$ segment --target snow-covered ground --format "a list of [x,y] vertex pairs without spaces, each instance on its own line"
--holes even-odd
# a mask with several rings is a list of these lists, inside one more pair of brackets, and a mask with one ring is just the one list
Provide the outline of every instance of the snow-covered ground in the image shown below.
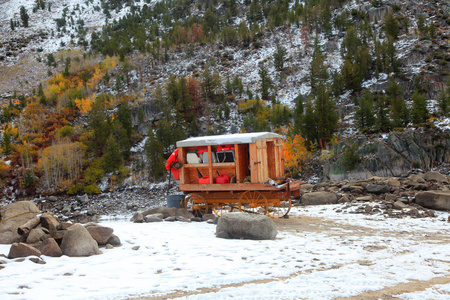
[[[110,250],[102,249],[104,254],[90,257],[74,258],[64,256],[60,258],[42,257],[47,264],[35,264],[27,259],[22,262],[4,259],[7,263],[0,273],[0,299],[120,299],[132,297],[162,297],[189,299],[327,299],[360,295],[364,292],[379,290],[414,281],[430,282],[434,278],[448,278],[450,274],[450,232],[449,213],[438,212],[436,218],[413,219],[409,218],[397,219],[349,213],[352,207],[346,209],[343,205],[295,207],[289,220],[277,221],[279,232],[276,240],[260,241],[219,239],[215,237],[215,225],[204,223],[165,222],[136,224],[129,222],[127,218],[111,220],[106,218],[102,224],[113,228],[122,241],[122,246]],[[433,284],[396,296],[402,299],[450,299],[450,279],[443,284]],[[0,253],[8,255],[10,245],[0,245]],[[300,224],[312,219],[319,220],[306,228]],[[136,246],[140,246],[139,250],[131,250]],[[292,221],[291,227],[285,225]]]

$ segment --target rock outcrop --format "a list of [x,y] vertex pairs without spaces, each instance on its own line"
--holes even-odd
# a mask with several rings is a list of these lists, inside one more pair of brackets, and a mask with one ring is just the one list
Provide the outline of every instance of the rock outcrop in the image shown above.
[[[375,134],[371,136],[363,135],[338,143],[333,148],[334,156],[326,162],[323,167],[323,179],[340,181],[344,180],[367,179],[374,176],[385,177],[397,177],[404,176],[414,169],[430,170],[434,167],[450,162],[450,137],[446,132],[430,129],[421,129],[419,130],[407,130],[403,132],[393,132],[387,135]],[[349,144],[357,144],[359,160],[355,161],[351,170],[345,162],[345,156],[350,152]]]

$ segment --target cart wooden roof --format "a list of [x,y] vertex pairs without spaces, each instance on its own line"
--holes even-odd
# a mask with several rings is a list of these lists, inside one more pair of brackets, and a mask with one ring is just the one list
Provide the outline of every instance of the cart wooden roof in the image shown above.
[[282,136],[278,134],[269,132],[257,132],[255,133],[250,133],[232,134],[224,135],[206,136],[189,138],[176,143],[177,147],[203,146],[214,145],[237,144],[244,144],[255,143],[257,140],[273,138],[282,138]]

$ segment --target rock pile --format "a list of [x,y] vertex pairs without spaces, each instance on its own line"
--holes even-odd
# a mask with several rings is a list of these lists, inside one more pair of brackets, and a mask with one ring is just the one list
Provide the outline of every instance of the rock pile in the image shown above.
[[[296,202],[297,205],[310,205],[344,203],[348,203],[351,205],[360,205],[359,212],[371,214],[376,213],[384,213],[393,217],[400,217],[403,215],[411,215],[414,217],[430,217],[434,216],[433,210],[450,210],[450,180],[447,176],[435,171],[425,173],[421,172],[416,172],[406,177],[397,178],[391,177],[373,177],[366,180],[349,180],[324,182],[316,184],[305,184],[301,186],[302,195]],[[377,202],[376,205],[363,204],[369,202]]]
[[0,244],[12,244],[8,257],[9,259],[31,256],[35,256],[39,257],[43,255],[55,257],[59,257],[65,255],[74,257],[100,254],[99,246],[119,246],[120,242],[119,238],[113,234],[113,228],[104,227],[94,223],[89,223],[85,225],[60,222],[53,214],[47,213],[41,213],[35,204],[29,201],[20,201],[0,207]]

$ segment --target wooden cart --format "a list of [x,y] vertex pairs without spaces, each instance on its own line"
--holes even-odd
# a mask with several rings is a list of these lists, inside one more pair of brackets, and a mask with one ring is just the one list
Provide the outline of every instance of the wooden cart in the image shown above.
[[[232,211],[243,211],[253,213],[267,214],[274,217],[283,217],[289,213],[291,206],[291,195],[299,195],[300,182],[286,182],[284,175],[283,142],[281,135],[267,132],[259,133],[250,133],[210,136],[191,138],[177,142],[177,156],[178,164],[171,164],[177,168],[173,174],[179,177],[179,190],[188,195],[184,203],[185,208],[191,211],[196,215],[201,215],[213,211],[219,216]],[[223,183],[228,177],[231,183]]]

